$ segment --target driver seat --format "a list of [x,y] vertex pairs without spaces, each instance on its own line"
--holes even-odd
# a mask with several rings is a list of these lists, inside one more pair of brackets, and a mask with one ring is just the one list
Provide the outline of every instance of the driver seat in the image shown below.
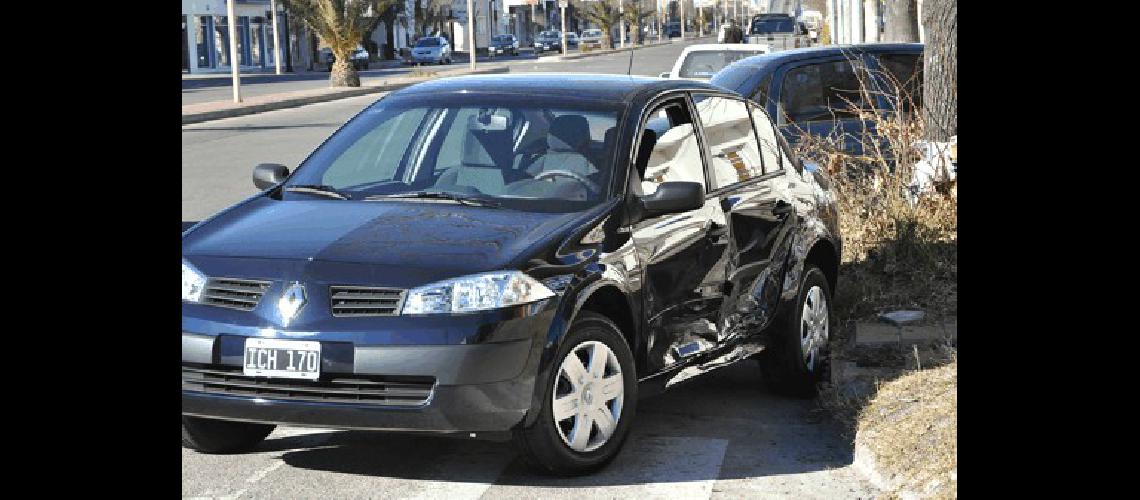
[[589,124],[586,118],[580,115],[562,115],[554,119],[550,126],[546,140],[548,147],[546,153],[527,168],[526,172],[532,176],[537,176],[543,172],[553,170],[567,170],[585,177],[597,174],[598,170],[594,164],[584,153],[587,149],[590,138]]

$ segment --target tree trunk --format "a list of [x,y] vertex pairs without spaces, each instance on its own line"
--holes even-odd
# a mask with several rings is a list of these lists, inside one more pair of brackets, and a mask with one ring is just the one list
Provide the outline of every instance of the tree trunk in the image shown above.
[[887,42],[919,42],[917,7],[916,0],[885,0],[883,14],[885,21],[884,31],[881,36],[880,41]]
[[631,44],[636,45],[641,43],[640,37],[641,33],[641,28],[640,24],[631,24],[631,31],[630,36]]
[[330,75],[330,87],[360,87],[360,82],[359,75],[349,59],[351,55],[351,52],[343,55],[337,54]]
[[956,47],[957,29],[957,19],[956,0],[924,0],[923,11],[924,16],[923,23],[926,41],[924,55],[923,107],[924,121],[924,138],[933,141],[948,141],[950,137],[957,134],[957,76],[956,69],[957,51]]

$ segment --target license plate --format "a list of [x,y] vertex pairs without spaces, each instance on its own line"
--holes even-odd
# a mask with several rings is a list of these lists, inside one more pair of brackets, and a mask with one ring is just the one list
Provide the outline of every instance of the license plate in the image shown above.
[[243,371],[244,375],[315,380],[319,379],[321,360],[321,347],[319,341],[305,341],[258,338],[246,338]]

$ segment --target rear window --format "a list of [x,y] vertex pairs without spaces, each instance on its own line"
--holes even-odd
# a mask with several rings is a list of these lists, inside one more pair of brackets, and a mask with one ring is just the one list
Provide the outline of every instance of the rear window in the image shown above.
[[786,33],[791,33],[795,31],[795,23],[793,19],[760,19],[753,21],[751,29],[751,34]]
[[439,46],[440,42],[438,38],[423,38],[416,42],[416,47],[432,47]]
[[764,54],[765,50],[756,50],[752,51],[698,51],[690,52],[683,62],[679,70],[678,76],[684,78],[710,78],[731,63],[755,55]]

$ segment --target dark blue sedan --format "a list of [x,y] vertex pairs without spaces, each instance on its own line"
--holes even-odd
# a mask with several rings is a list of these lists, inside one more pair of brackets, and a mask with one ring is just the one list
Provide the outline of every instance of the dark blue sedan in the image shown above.
[[[863,144],[861,140],[864,130],[874,137],[875,122],[861,118],[859,111],[874,108],[883,113],[910,112],[912,102],[921,103],[923,44],[876,43],[856,45],[833,45],[780,51],[743,59],[725,67],[711,79],[710,83],[736,92],[764,106],[788,141],[795,145],[804,134],[841,137],[843,150],[853,154],[861,154]],[[898,82],[913,100],[902,100],[901,105],[886,96],[895,94],[893,82]],[[871,86],[868,93],[860,92],[860,73]]]

